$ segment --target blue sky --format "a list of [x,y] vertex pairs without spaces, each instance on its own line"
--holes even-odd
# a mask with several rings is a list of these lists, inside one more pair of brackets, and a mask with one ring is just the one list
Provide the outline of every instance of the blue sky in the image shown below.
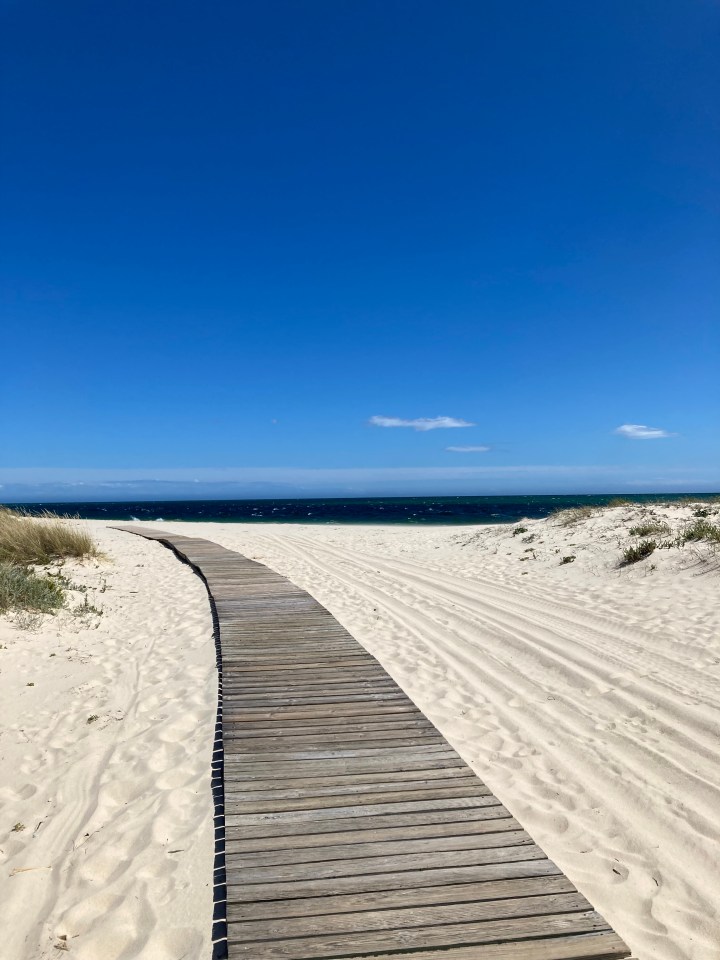
[[[4,130],[2,275],[3,363],[0,397],[0,489],[1,497],[136,495],[139,482],[161,483],[163,494],[273,492],[442,493],[719,489],[718,127],[720,7],[710,0],[607,2],[437,2],[385,0],[239,3],[26,1],[3,4]],[[470,424],[419,429],[413,422],[438,418]]]

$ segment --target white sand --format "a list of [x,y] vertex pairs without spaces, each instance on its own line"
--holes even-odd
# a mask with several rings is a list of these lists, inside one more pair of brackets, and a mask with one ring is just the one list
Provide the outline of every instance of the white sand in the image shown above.
[[[626,528],[647,514],[637,508],[618,508],[568,528],[549,521],[526,521],[527,532],[513,536],[513,527],[425,528],[153,523],[167,529],[214,540],[266,563],[311,592],[376,656],[557,863],[624,937],[639,960],[718,960],[720,953],[720,573],[707,548],[657,550],[648,560],[620,572],[615,567],[621,548],[633,541]],[[98,631],[80,634],[95,659],[84,665],[65,661],[66,689],[53,680],[54,660],[38,662],[38,652],[69,647],[66,630],[12,638],[15,671],[11,705],[2,704],[4,720],[15,725],[1,742],[5,758],[15,750],[1,823],[22,819],[29,829],[2,842],[10,861],[0,877],[27,940],[48,945],[58,933],[79,934],[72,947],[77,956],[119,958],[174,957],[179,931],[198,938],[187,957],[205,956],[201,873],[190,879],[187,866],[210,858],[198,830],[209,810],[202,751],[214,704],[206,607],[200,583],[166,550],[138,539],[106,532],[98,522],[90,525],[117,561],[118,586],[101,597],[109,610]],[[136,667],[155,639],[156,668],[139,689]],[[34,826],[49,810],[59,823],[40,847],[47,821],[32,840]],[[680,526],[690,508],[654,511]],[[13,867],[52,865],[52,869],[11,877]],[[67,689],[68,703],[61,706],[43,691]],[[18,942],[17,958],[46,956]],[[28,894],[39,906],[40,916],[26,910]],[[110,719],[115,709],[128,710],[122,724]],[[89,712],[107,719],[86,727]],[[111,602],[116,632],[107,633]],[[34,676],[38,685],[30,692],[22,684]],[[133,559],[146,566],[131,576]]]
[[88,586],[87,594],[72,593],[74,607],[87,599],[104,613],[74,617],[66,612],[46,618],[38,631],[19,630],[8,618],[0,618],[0,954],[3,960],[34,960],[62,956],[63,943],[76,960],[174,960],[211,956],[213,833],[210,768],[217,696],[217,677],[211,619],[204,584],[161,545],[100,528],[92,530],[109,560],[63,567],[74,583]]

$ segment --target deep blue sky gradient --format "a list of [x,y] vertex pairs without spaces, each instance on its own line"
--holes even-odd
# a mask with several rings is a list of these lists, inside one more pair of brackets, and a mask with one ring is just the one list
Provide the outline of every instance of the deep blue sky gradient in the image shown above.
[[[248,2],[25,0],[2,5],[3,133],[2,349],[0,481],[3,467],[135,469],[258,467],[314,469],[567,466],[615,469],[637,488],[720,487],[717,422],[720,402],[718,136],[720,6],[710,0],[428,2],[308,0]],[[367,426],[374,414],[407,418],[448,415],[477,423],[475,428],[421,432]],[[573,477],[519,471],[530,491],[575,489]],[[648,424],[678,435],[634,442],[612,433],[622,423]],[[488,453],[452,454],[448,445],[491,445]]]

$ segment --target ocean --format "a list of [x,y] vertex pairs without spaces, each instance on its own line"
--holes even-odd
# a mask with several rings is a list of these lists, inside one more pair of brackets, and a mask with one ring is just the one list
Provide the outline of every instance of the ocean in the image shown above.
[[[279,522],[285,523],[443,525],[512,523],[522,518],[541,519],[559,510],[576,507],[605,505],[618,498],[639,503],[661,500],[667,502],[687,499],[695,494],[626,494],[558,496],[516,496],[349,498],[226,500],[203,500],[116,502],[28,503],[14,505],[33,514],[46,510],[81,518],[119,521],[148,520],[262,523]],[[698,499],[707,498],[708,494],[697,494]]]

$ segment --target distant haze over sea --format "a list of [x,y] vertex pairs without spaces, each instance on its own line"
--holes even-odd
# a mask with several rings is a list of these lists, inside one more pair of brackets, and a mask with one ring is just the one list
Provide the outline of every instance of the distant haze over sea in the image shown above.
[[718,470],[667,467],[661,471],[647,465],[475,465],[464,466],[422,467],[302,468],[257,467],[221,468],[0,468],[0,500],[6,503],[90,503],[215,501],[300,500],[404,498],[449,498],[567,496],[616,494],[623,496],[664,493],[712,492],[720,486]]
[[659,500],[666,502],[707,497],[708,493],[656,494],[536,495],[424,497],[199,500],[96,502],[49,502],[16,504],[31,513],[49,510],[86,519],[129,521],[133,520],[265,523],[269,522],[363,524],[429,524],[442,525],[512,523],[522,518],[541,519],[559,510],[582,506],[604,506],[616,499],[640,503]]

